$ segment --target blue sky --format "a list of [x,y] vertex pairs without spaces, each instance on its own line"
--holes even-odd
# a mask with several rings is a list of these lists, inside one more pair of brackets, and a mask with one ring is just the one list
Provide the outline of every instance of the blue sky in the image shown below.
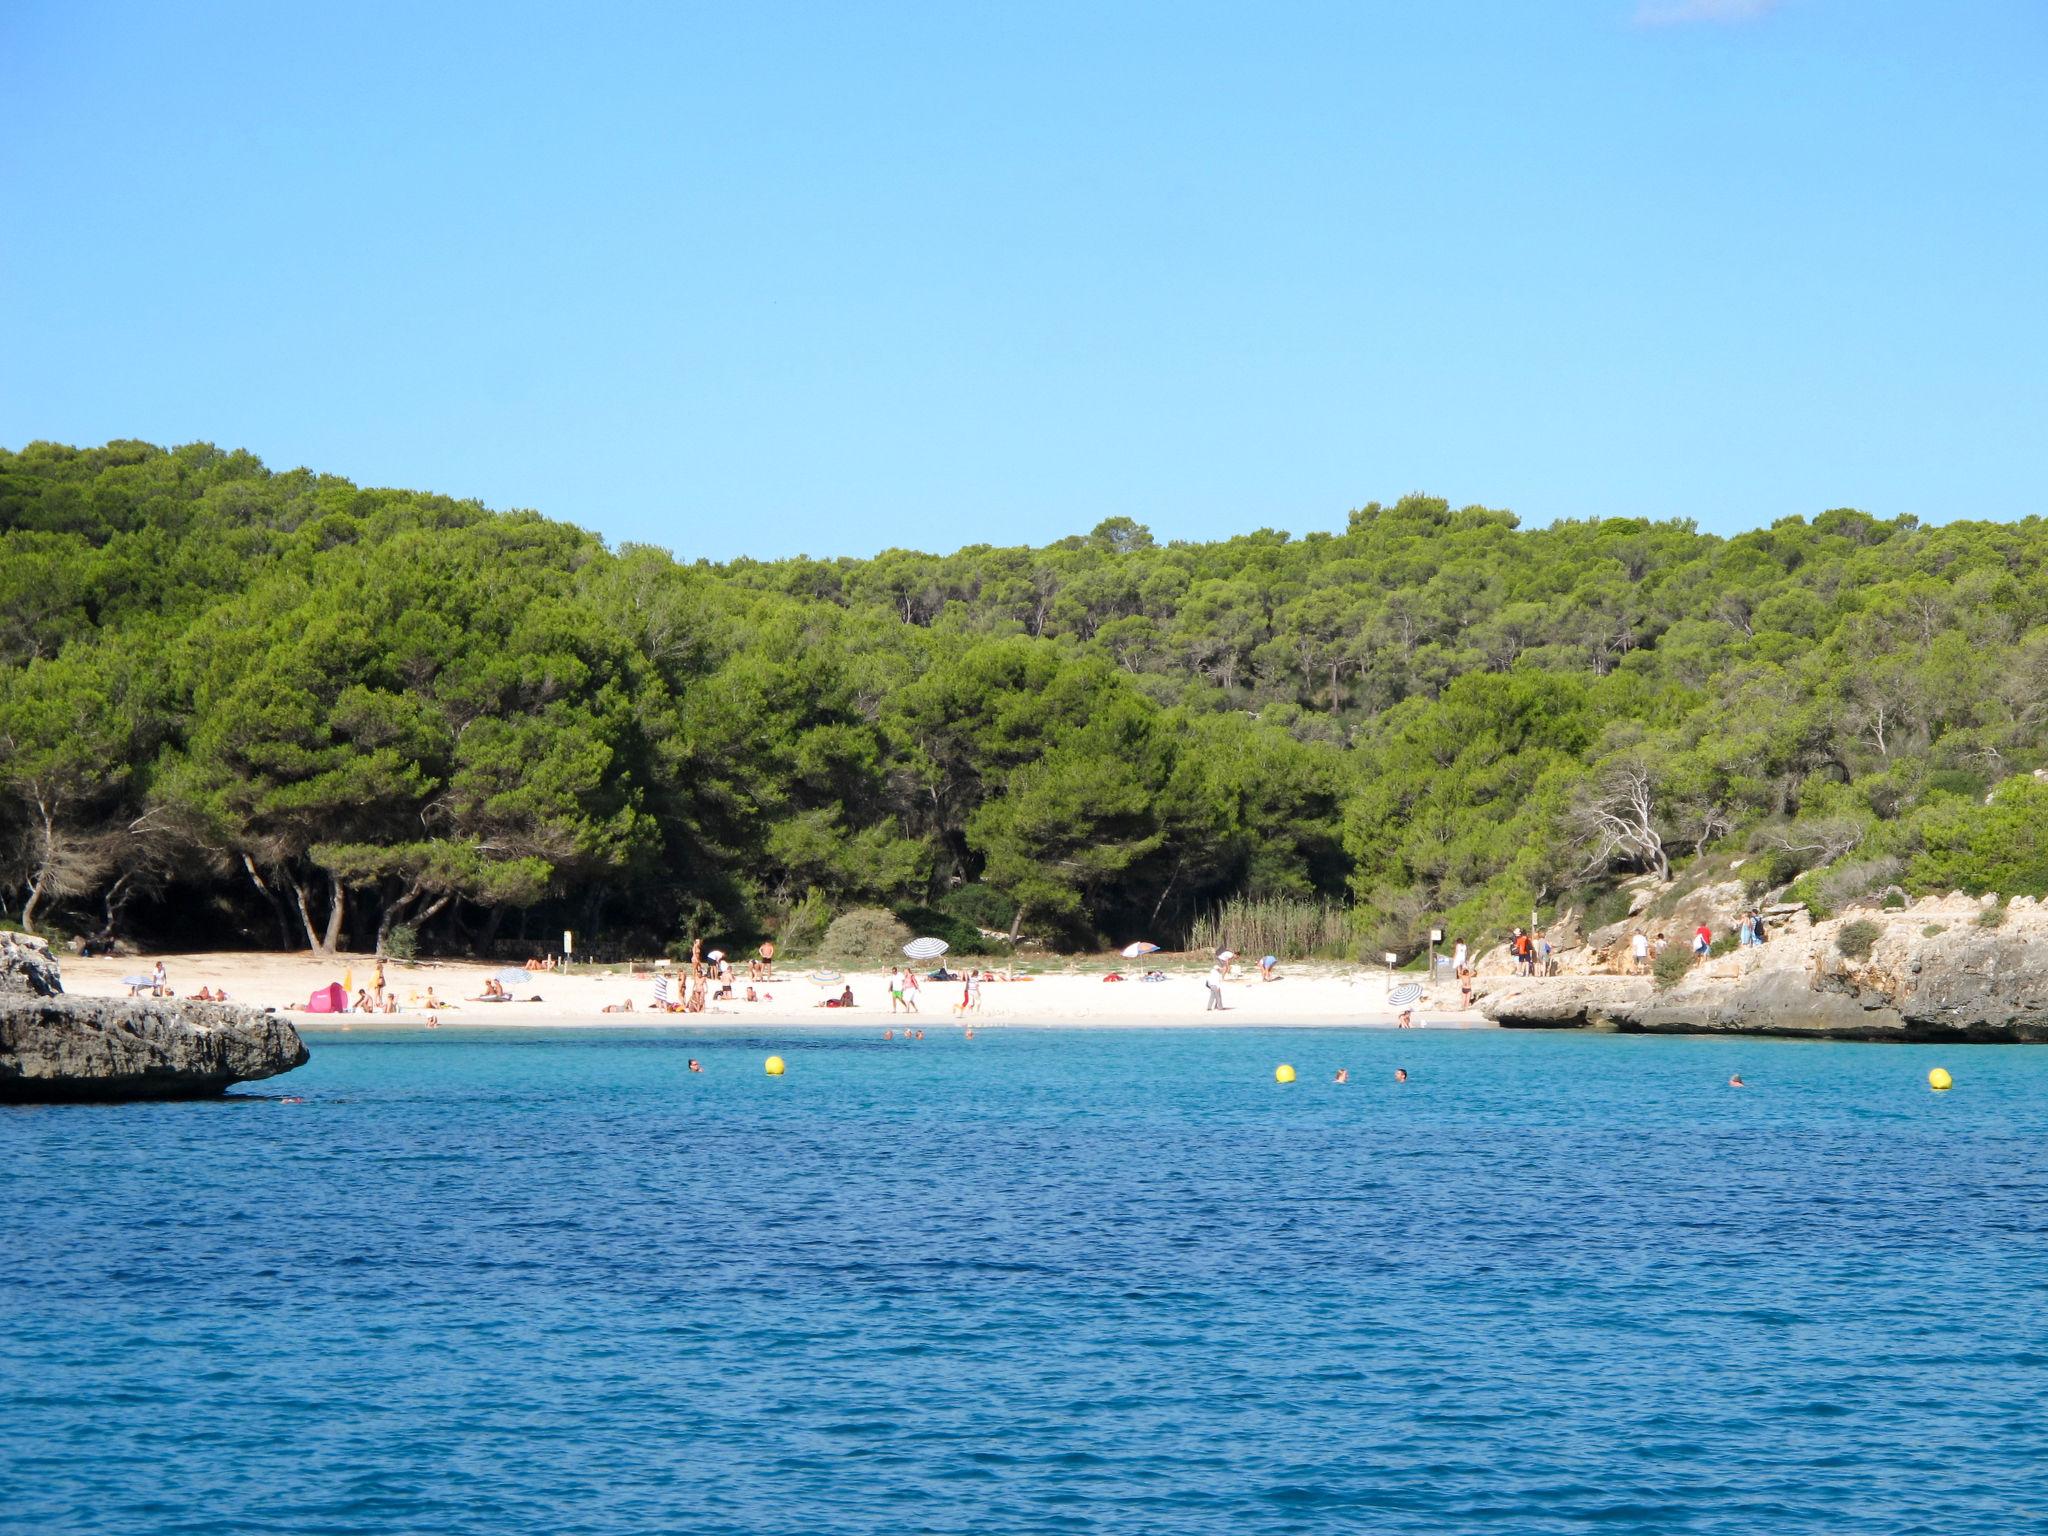
[[1367,5],[132,5],[16,0],[0,9],[0,442],[206,439],[356,478],[522,505],[693,558],[1044,541],[1125,513],[1170,538],[1340,526],[1347,507],[1417,489],[1516,509],[1529,522],[1584,515],[1685,516],[1725,532],[1843,504],[1934,519],[2040,513],[2048,392],[2048,128],[2042,116],[2048,9],[2032,0],[1577,0]]

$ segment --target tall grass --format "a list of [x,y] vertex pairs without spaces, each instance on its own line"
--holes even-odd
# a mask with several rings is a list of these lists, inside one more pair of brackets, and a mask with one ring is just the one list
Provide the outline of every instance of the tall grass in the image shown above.
[[1197,916],[1189,928],[1188,949],[1197,951],[1227,948],[1253,960],[1270,953],[1285,958],[1345,958],[1351,953],[1352,937],[1346,907],[1327,902],[1284,898],[1255,898],[1236,896]]

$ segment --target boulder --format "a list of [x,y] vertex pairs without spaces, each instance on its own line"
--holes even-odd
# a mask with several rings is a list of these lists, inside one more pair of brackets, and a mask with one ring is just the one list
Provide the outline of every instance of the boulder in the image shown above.
[[57,962],[45,947],[11,938],[0,944],[0,1102],[185,1098],[216,1095],[234,1083],[270,1077],[304,1064],[309,1053],[293,1026],[280,1016],[235,1005],[170,1000],[78,998],[63,995]]

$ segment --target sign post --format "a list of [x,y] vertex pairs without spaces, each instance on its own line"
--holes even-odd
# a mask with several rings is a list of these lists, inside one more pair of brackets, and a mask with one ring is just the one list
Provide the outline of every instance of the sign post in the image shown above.
[[573,954],[573,931],[565,930],[563,934],[563,952],[565,969]]

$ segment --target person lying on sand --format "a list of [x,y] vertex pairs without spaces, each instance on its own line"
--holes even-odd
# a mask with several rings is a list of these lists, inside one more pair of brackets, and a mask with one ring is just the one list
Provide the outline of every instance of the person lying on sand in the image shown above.
[[601,1011],[608,1014],[630,1012],[634,1011],[634,1002],[629,998],[617,1004],[607,1005]]
[[1120,973],[1113,971],[1104,976],[1103,980],[1106,982],[1123,982],[1125,979]]

